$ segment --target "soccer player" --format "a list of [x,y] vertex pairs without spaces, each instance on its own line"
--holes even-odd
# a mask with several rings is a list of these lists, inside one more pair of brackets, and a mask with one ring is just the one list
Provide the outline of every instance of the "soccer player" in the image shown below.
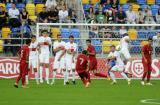
[[[39,84],[39,80],[38,79],[39,77],[37,69],[38,64],[37,60],[38,62],[38,51],[37,53],[38,47],[38,42],[36,40],[36,36],[34,35],[32,36],[31,37],[31,42],[29,47],[30,51],[29,56],[29,67],[32,66],[32,68],[34,71],[35,75],[36,83]],[[26,80],[26,84],[28,80],[28,79],[27,77]]]
[[115,50],[115,46],[113,45],[111,46],[110,47],[110,52],[107,58],[108,60],[106,65],[108,66],[108,72],[107,70],[108,75],[107,73],[108,77],[108,80],[110,80],[110,76],[109,78],[110,74],[110,71],[113,66],[115,66],[115,57],[114,56],[116,52]]
[[51,38],[48,36],[49,34],[47,30],[44,30],[40,33],[42,33],[42,35],[40,38],[39,36],[38,43],[40,47],[40,53],[39,57],[40,61],[40,66],[39,64],[40,68],[40,83],[43,83],[43,76],[42,78],[43,74],[42,76],[43,68],[44,66],[46,73],[46,78],[45,78],[48,85],[49,83],[49,58],[50,54],[49,47],[50,46],[52,42],[51,43]]
[[68,72],[67,73],[67,84],[69,84],[68,78],[69,80],[69,74],[71,70],[72,72],[72,83],[75,84],[76,84],[75,79],[75,61],[76,63],[75,59],[77,51],[77,45],[78,44],[74,43],[74,36],[70,35],[69,38],[69,42],[67,42],[65,47],[66,51],[66,58],[65,56],[66,62],[66,68]]
[[120,41],[120,50],[121,48],[120,52],[122,56],[122,58],[125,64],[125,73],[129,75],[127,76],[129,76],[133,75],[129,72],[129,68],[132,60],[129,50],[129,43],[130,39],[128,35],[126,33],[125,35]]
[[66,42],[62,41],[61,36],[59,33],[57,36],[57,41],[54,42],[53,46],[53,50],[55,54],[54,62],[53,67],[53,78],[51,84],[52,86],[55,82],[56,75],[56,71],[59,69],[62,69],[63,70],[64,82],[64,86],[66,84],[67,80],[67,75],[65,67],[65,54],[66,52],[65,47],[65,43]]
[[146,85],[152,85],[152,83],[150,83],[150,80],[152,68],[151,66],[152,62],[152,47],[151,46],[152,42],[152,38],[148,38],[148,44],[147,44],[142,47],[142,61],[144,69],[144,71],[141,83],[143,85],[145,85],[145,81],[144,83],[145,79],[146,75],[147,77],[147,81]]
[[[100,73],[97,72],[97,64],[96,53],[95,49],[93,45],[91,45],[91,40],[87,39],[89,40],[86,40],[87,48],[87,50],[89,58],[90,65],[89,66],[89,71],[93,71],[94,75],[97,76],[105,78],[107,78],[107,75]],[[89,73],[88,75],[90,75]],[[89,80],[90,82],[90,79]]]
[[90,82],[89,81],[88,76],[89,64],[88,60],[89,61],[88,59],[87,52],[85,49],[83,52],[82,50],[82,54],[79,54],[77,58],[76,66],[76,70],[82,81],[85,86],[85,87],[89,87]]
[[22,81],[22,88],[27,88],[25,85],[25,77],[27,73],[28,75],[29,68],[28,67],[29,53],[29,47],[30,41],[28,38],[26,41],[26,44],[23,45],[18,53],[18,55],[20,58],[20,66],[19,70],[20,68],[20,73],[16,80],[16,84],[15,82],[14,87],[18,88],[18,84],[21,79]]
[[[112,67],[110,72],[110,76],[113,81],[111,84],[116,84],[117,82],[115,77],[114,72],[120,72],[120,73],[127,81],[129,86],[131,83],[131,81],[128,77],[124,72],[125,66],[123,61],[121,57],[121,53],[118,51],[116,51],[114,54],[114,56],[116,60],[116,65]],[[115,48],[118,50],[120,48]],[[118,45],[118,47],[119,47],[119,46]]]

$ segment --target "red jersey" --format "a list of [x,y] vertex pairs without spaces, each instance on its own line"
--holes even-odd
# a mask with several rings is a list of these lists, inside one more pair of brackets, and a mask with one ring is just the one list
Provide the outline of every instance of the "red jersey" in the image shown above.
[[142,56],[142,62],[144,60],[144,56],[147,60],[147,61],[151,62],[152,56],[152,49],[151,45],[147,45],[149,44],[145,45],[142,47],[142,51],[144,54],[143,58]]
[[76,71],[79,73],[84,72],[87,68],[88,61],[88,57],[87,56],[83,54],[79,54],[77,58],[76,67]]
[[95,53],[95,55],[90,55],[89,56],[90,61],[91,59],[95,59],[96,57],[94,56],[96,56],[96,52],[94,46],[90,45],[90,47],[89,45],[87,49],[88,53]]
[[27,61],[29,57],[29,47],[26,45],[25,45],[21,47],[20,52],[20,61]]

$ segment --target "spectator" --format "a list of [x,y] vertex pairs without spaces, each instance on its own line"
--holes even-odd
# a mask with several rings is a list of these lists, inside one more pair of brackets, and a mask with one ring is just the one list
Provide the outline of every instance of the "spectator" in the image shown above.
[[153,18],[151,11],[149,7],[147,7],[146,9],[145,7],[144,14],[144,23],[147,24],[156,24]]
[[102,11],[105,12],[109,9],[113,8],[111,7],[111,3],[110,0],[106,0],[108,1],[103,5]]
[[127,33],[127,29],[123,26],[122,26],[119,31],[119,35],[122,36],[126,34]]
[[100,0],[100,4],[102,5],[108,0]]
[[156,13],[156,18],[157,24],[160,24],[160,9],[159,7],[157,14]]
[[144,14],[141,8],[139,8],[138,11],[136,19],[136,23],[139,24],[144,24]]
[[45,7],[44,7],[42,11],[42,12],[39,13],[39,22],[40,22],[44,23],[48,21],[48,13]]
[[45,5],[47,9],[51,9],[52,7],[56,7],[57,5],[56,0],[47,0]]
[[89,13],[87,15],[87,20],[89,23],[96,18],[95,17],[95,16],[93,7],[90,7],[89,9]]
[[102,11],[99,11],[99,13],[96,17],[96,21],[99,23],[104,23],[104,18],[105,18],[103,14],[102,15]]
[[72,10],[72,13],[70,17],[71,22],[76,23],[78,19],[76,18],[78,18],[74,10]]
[[124,24],[126,20],[126,14],[123,10],[122,7],[120,7],[118,13],[117,11],[116,19],[117,23]]
[[2,28],[6,23],[7,19],[6,12],[5,12],[3,7],[1,5],[0,8],[0,31]]
[[114,18],[112,10],[108,10],[107,12],[106,10],[106,21],[108,22],[105,22],[111,24],[114,23]]
[[132,4],[131,6],[130,4],[129,9],[130,10],[126,11],[127,23],[128,24],[135,24],[136,20],[136,15],[134,11],[132,9]]
[[31,32],[31,29],[28,24],[27,24],[24,22],[22,22],[21,30],[21,34],[23,38],[30,38],[31,34],[30,36]]
[[20,18],[21,22],[29,23],[28,22],[29,17],[28,13],[25,8],[23,8],[21,13],[20,14]]
[[66,6],[63,6],[62,10],[60,10],[58,14],[59,16],[59,22],[62,23],[66,23],[68,20],[68,12],[66,8]]
[[49,23],[57,23],[58,21],[58,12],[57,8],[52,7],[50,11],[48,13],[48,19]]
[[156,58],[157,57],[159,57],[160,51],[160,32],[158,32],[156,36],[153,36],[153,45]]
[[120,38],[120,37],[117,30],[115,26],[112,27],[112,33],[111,31],[112,37],[113,38]]
[[15,3],[12,3],[12,8],[10,8],[8,12],[9,18],[9,25],[13,27],[17,27],[21,26],[20,20],[19,19],[19,15],[20,15],[19,11],[16,7]]
[[114,17],[115,15],[115,14],[118,10],[118,4],[119,6],[118,0],[113,0],[113,2],[111,4],[112,9],[113,13]]

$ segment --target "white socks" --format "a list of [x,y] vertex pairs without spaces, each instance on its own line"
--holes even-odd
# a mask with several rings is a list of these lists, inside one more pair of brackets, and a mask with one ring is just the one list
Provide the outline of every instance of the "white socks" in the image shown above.
[[39,72],[35,72],[35,79],[37,83],[38,81],[38,76],[39,78],[38,73]]
[[127,80],[129,80],[129,79],[125,73],[123,72],[121,72],[121,74],[123,77],[124,78]]
[[53,76],[52,81],[54,84],[56,76],[56,71],[53,71]]
[[40,81],[43,81],[43,77],[42,72],[43,74],[43,69],[41,65],[40,67]]
[[64,86],[67,81],[67,74],[68,72],[67,71],[63,71],[64,82]]
[[113,81],[115,82],[116,81],[115,76],[113,72],[110,72],[110,76]]
[[72,81],[75,81],[75,76],[76,78],[75,74],[75,70],[73,73],[72,71]]
[[26,84],[29,84],[29,80],[28,75],[25,76]]
[[46,81],[49,81],[49,68],[45,68],[46,72]]
[[125,72],[128,73],[129,73],[129,70],[131,63],[129,60],[125,66]]

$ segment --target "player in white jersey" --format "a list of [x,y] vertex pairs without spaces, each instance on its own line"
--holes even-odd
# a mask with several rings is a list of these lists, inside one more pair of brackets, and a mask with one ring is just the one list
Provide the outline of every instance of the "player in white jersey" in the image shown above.
[[39,67],[40,65],[40,83],[43,83],[43,74],[42,76],[43,70],[43,66],[45,68],[46,74],[46,80],[48,85],[49,83],[49,58],[50,54],[49,47],[50,46],[52,42],[51,43],[51,39],[48,35],[48,31],[47,30],[43,30],[42,32],[42,36],[40,37],[39,38],[38,43],[40,47],[40,52],[39,57],[40,63]]
[[[112,67],[110,72],[110,76],[113,81],[112,84],[116,84],[117,82],[115,78],[114,72],[120,72],[123,77],[127,80],[129,86],[131,82],[129,81],[131,81],[128,77],[124,72],[125,67],[124,63],[122,59],[121,53],[118,51],[116,51],[114,54],[115,60],[116,58],[116,62],[115,66]],[[120,48],[115,48],[118,50]],[[118,45],[118,47],[119,47],[119,46]]]
[[[38,51],[37,53],[38,46],[38,42],[36,40],[36,36],[34,35],[32,36],[31,37],[31,42],[29,48],[30,49],[29,56],[29,67],[33,66],[32,67],[33,71],[34,69],[35,75],[36,83],[39,84],[38,77],[39,77],[38,74],[37,68],[38,64],[37,59],[38,61]],[[28,77],[26,77],[26,83],[28,81]]]
[[[65,56],[66,60],[66,68],[68,72],[67,73],[67,82],[68,80],[70,71],[72,71],[72,81],[74,85],[75,83],[75,66],[76,60],[75,62],[76,58],[75,59],[77,50],[77,45],[78,44],[74,43],[74,36],[70,35],[69,38],[69,42],[67,42],[65,47],[66,51],[66,58]],[[68,81],[67,84],[69,83]]]
[[129,50],[129,43],[130,39],[128,35],[126,34],[127,35],[123,37],[120,41],[120,51],[122,55],[122,58],[125,64],[125,73],[129,74],[130,76],[131,74],[129,70],[129,69],[131,62],[131,56]]
[[66,84],[67,80],[67,75],[65,67],[65,52],[66,54],[65,45],[66,44],[63,40],[62,42],[61,35],[59,34],[57,35],[57,39],[54,43],[53,46],[53,50],[55,54],[54,62],[53,67],[53,78],[51,84],[52,86],[55,82],[56,75],[56,71],[59,69],[62,69],[63,70],[64,82],[64,86]]

